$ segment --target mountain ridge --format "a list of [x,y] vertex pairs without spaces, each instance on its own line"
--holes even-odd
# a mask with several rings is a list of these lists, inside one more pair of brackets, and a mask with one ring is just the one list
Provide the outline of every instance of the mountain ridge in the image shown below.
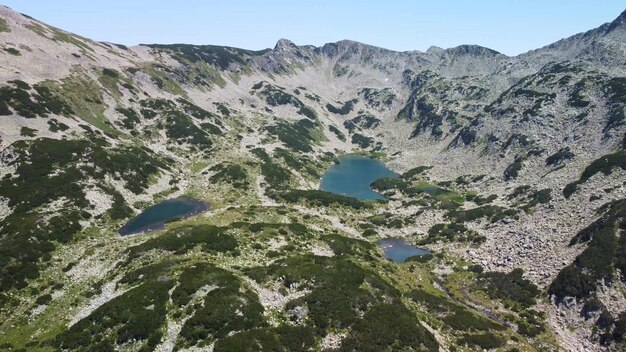
[[[476,45],[399,52],[347,40],[315,47],[280,39],[273,48],[256,51],[214,45],[154,44],[129,47],[89,40],[0,7],[0,216],[0,318],[0,348],[36,350],[154,349],[165,351],[211,348],[215,351],[257,349],[352,351],[374,346],[411,350],[487,349],[550,350],[617,350],[623,347],[626,306],[622,268],[626,189],[626,84],[624,12],[612,22],[513,58]],[[388,199],[383,202],[367,202],[319,191],[320,176],[343,154],[357,153],[380,159],[401,178],[377,180],[371,185]],[[119,237],[118,228],[148,206],[181,195],[211,203],[209,212],[168,223],[163,231]],[[398,264],[386,261],[376,244],[379,239],[397,237],[434,252],[433,256]]]

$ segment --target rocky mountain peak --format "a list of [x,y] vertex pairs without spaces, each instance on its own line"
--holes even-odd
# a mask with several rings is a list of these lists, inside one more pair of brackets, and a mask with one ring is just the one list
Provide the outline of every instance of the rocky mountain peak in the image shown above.
[[624,10],[616,19],[609,24],[608,32],[609,31],[613,31],[613,30],[623,26],[626,24],[626,10]]
[[451,48],[445,50],[446,53],[453,55],[467,55],[476,57],[483,56],[492,56],[503,55],[497,51],[482,46],[476,45],[459,45],[459,46]]
[[444,50],[443,48],[436,46],[431,46],[427,49],[426,53],[433,54],[441,54]]
[[297,49],[297,46],[291,41],[287,39],[282,38],[277,41],[277,42],[273,50],[279,52],[283,51],[287,51],[295,49]]

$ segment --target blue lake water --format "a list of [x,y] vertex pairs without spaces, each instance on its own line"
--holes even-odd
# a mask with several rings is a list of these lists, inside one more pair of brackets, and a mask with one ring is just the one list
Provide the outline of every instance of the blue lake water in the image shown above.
[[401,263],[405,262],[409,258],[415,256],[420,256],[432,253],[431,252],[414,246],[407,243],[405,240],[397,238],[389,238],[387,239],[382,239],[378,241],[378,245],[383,249],[385,258],[389,259],[397,263]]
[[163,229],[166,222],[173,219],[189,217],[205,211],[209,209],[209,204],[191,198],[181,197],[163,201],[146,209],[141,213],[126,224],[118,232],[123,236]]
[[400,175],[390,170],[381,162],[377,160],[357,155],[345,155],[338,158],[340,163],[332,166],[329,170],[324,173],[321,180],[320,189],[326,191],[333,193],[352,197],[364,200],[368,200],[385,199],[382,195],[372,190],[370,184],[374,181],[381,178],[394,178]]

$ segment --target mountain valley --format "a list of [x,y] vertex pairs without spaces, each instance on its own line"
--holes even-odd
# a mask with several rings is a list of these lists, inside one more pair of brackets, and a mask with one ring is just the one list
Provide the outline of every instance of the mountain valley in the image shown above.
[[[401,53],[347,40],[315,47],[280,39],[274,48],[258,51],[209,45],[147,44],[130,47],[92,40],[53,27],[5,7],[0,10],[0,351],[461,351],[619,351],[626,345],[626,11],[610,23],[513,58],[474,44]],[[380,161],[399,176],[375,180],[370,186],[385,199],[360,199],[320,190],[321,177],[344,156],[353,154]],[[161,230],[122,236],[117,231],[146,208],[176,197],[189,197],[211,205],[205,212],[169,219]],[[386,259],[378,240],[399,239],[430,252],[398,263]]]

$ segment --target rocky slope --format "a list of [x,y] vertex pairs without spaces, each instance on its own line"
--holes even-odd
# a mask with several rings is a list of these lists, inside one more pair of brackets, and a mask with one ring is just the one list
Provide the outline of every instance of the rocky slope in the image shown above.
[[[299,46],[282,38],[273,49],[255,51],[206,45],[142,45],[131,47],[94,41],[52,27],[2,6],[0,10],[0,318],[0,348],[10,350],[272,350],[289,351],[312,350],[620,350],[626,329],[626,299],[623,294],[626,242],[626,11],[611,23],[513,58],[472,44],[423,52],[396,52],[351,41],[332,42],[321,47]],[[372,185],[387,195],[389,202],[365,202],[317,191],[320,175],[342,154],[353,152],[378,157],[403,176],[395,180],[379,180]],[[150,204],[183,194],[207,201],[213,206],[208,213],[168,224],[166,230],[126,237],[117,235],[118,227]],[[403,264],[387,263],[375,241],[400,236],[437,254]]]

